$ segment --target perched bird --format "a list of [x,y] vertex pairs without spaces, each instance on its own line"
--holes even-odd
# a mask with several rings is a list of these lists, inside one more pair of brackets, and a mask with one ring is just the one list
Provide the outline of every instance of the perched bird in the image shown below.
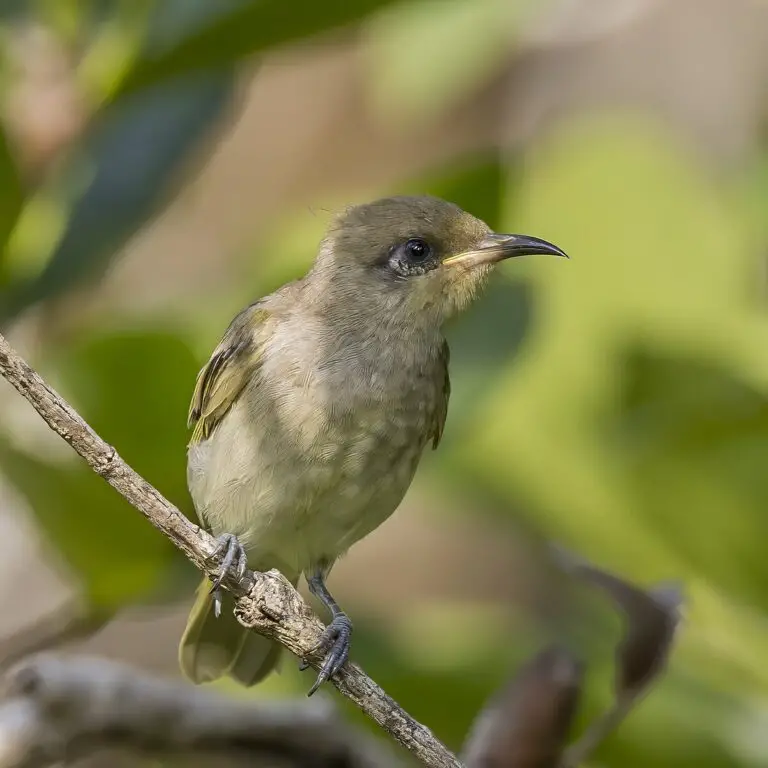
[[[495,262],[525,254],[566,255],[555,245],[531,236],[494,234],[486,224],[455,205],[434,197],[390,197],[347,209],[334,220],[307,275],[252,304],[236,316],[198,377],[188,417],[193,430],[188,450],[188,484],[198,515],[221,543],[222,571],[210,592],[204,579],[180,645],[180,665],[192,682],[206,682],[227,675],[248,687],[260,681],[275,667],[281,647],[239,625],[230,609],[232,597],[222,594],[220,582],[232,567],[242,576],[246,566],[263,571],[276,567],[294,586],[303,573],[311,592],[330,610],[331,620],[315,650],[326,654],[311,694],[347,661],[352,624],[326,588],[326,578],[337,559],[390,516],[405,495],[426,445],[437,447],[443,432],[449,400],[448,347],[441,330],[444,322],[471,302]],[[222,600],[230,604],[219,616]]]

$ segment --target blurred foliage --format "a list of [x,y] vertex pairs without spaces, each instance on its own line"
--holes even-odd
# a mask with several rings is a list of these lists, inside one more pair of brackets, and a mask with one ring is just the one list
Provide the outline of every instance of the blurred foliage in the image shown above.
[[[56,296],[84,279],[93,280],[101,276],[126,240],[148,219],[169,196],[169,187],[178,182],[179,172],[231,103],[235,76],[231,67],[202,67],[171,82],[158,85],[133,98],[125,98],[96,116],[90,129],[70,158],[69,166],[53,180],[51,195],[64,188],[69,215],[55,247],[41,272],[19,285],[12,285],[5,291],[0,320],[11,318],[30,305]],[[165,51],[177,43],[184,30],[195,31],[206,21],[214,22],[228,5],[173,0],[160,5],[147,19],[147,38],[139,47],[137,58],[141,61],[141,51]]]
[[[533,538],[556,540],[644,586],[669,578],[684,581],[688,610],[669,673],[598,754],[606,765],[711,768],[765,766],[764,726],[768,702],[768,562],[761,552],[768,532],[768,323],[755,276],[765,236],[765,154],[757,147],[754,165],[742,178],[714,178],[675,136],[638,114],[594,114],[586,121],[565,122],[523,156],[495,150],[466,156],[371,192],[420,191],[451,198],[502,231],[530,232],[563,245],[573,261],[518,260],[500,270],[484,298],[451,328],[453,401],[443,444],[417,480],[433,501],[437,526],[448,497],[468,499],[466,515],[494,521],[501,538],[513,524]],[[415,122],[435,121],[497,68],[529,6],[520,2],[506,23],[502,2],[483,0],[476,12],[453,0],[394,3],[372,0],[357,3],[189,2],[131,4],[126,2],[55,5],[64,29],[82,29],[82,77],[100,82],[93,123],[83,139],[32,195],[23,189],[4,139],[0,140],[0,247],[0,316],[6,319],[21,309],[97,279],[132,234],[158,213],[235,100],[236,62],[284,44],[301,42],[355,23],[368,41],[371,91],[379,118],[402,115]],[[73,337],[42,339],[33,361],[139,472],[191,515],[184,477],[185,411],[198,366],[238,305],[303,272],[327,219],[289,210],[253,244],[262,258],[244,258],[228,298],[179,308],[177,317],[147,317],[134,325],[106,316]],[[0,430],[0,469],[27,500],[47,539],[77,576],[94,608],[108,613],[125,605],[172,597],[185,584],[183,559],[108,487],[72,457],[57,461],[21,445]],[[538,646],[536,629],[502,605],[493,633],[476,632],[462,605],[450,606],[451,632],[425,610],[387,627],[356,614],[355,658],[408,710],[456,748],[483,699]],[[589,667],[582,724],[608,705],[614,675],[609,658]],[[284,695],[306,690],[306,679],[288,662],[285,674],[269,680],[257,695]],[[106,19],[126,39],[124,55],[113,60],[104,41]],[[45,254],[25,246],[24,232],[40,230],[51,242]],[[60,228],[51,225],[41,200],[60,214]]]
[[[122,457],[194,520],[195,516],[188,501],[183,463],[179,459],[179,446],[185,445],[186,398],[189,381],[196,375],[197,365],[186,344],[166,332],[100,334],[72,341],[58,355],[53,350],[45,368],[54,372],[61,390],[72,393],[78,411],[105,440],[118,447]],[[4,441],[0,445],[0,463],[17,488],[26,496],[40,525],[68,565],[78,574],[86,599],[104,616],[126,604],[166,594],[173,584],[176,570],[189,563],[165,537],[159,536],[124,499],[72,455],[60,463],[47,462]],[[192,583],[195,573],[189,568]]]
[[344,27],[391,3],[393,0],[359,0],[355,4],[340,0],[328,0],[321,4],[305,1],[288,7],[279,0],[230,0],[218,6],[228,11],[217,15],[216,19],[178,40],[176,44],[161,52],[148,54],[140,58],[120,89],[120,94],[140,88],[163,79],[213,66],[228,64],[275,46],[300,40]]
[[388,126],[412,129],[433,119],[473,92],[509,55],[517,31],[536,6],[531,0],[521,0],[511,3],[506,0],[476,0],[472,4],[459,0],[432,0],[428,2],[400,2],[375,17],[367,31],[370,73],[370,102],[378,120]]

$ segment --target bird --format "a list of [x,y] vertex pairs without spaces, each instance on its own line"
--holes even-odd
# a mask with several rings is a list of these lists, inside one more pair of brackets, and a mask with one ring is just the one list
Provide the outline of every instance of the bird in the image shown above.
[[307,274],[247,306],[235,316],[197,378],[189,410],[190,439],[187,450],[187,485],[200,521],[218,539],[221,567],[211,587],[204,577],[178,648],[181,671],[195,684],[228,677],[247,688],[261,681],[277,666],[281,646],[241,626],[234,615],[233,598],[221,586],[226,574],[277,569],[295,586],[303,575],[311,592],[331,614],[314,652],[324,658],[308,695],[336,674],[349,658],[352,622],[327,589],[328,575],[339,558],[392,515],[407,492],[425,448],[437,448],[443,434],[450,394],[449,349],[442,326],[475,300],[495,264],[510,257],[540,254],[568,257],[558,246],[534,236],[494,233],[486,223],[451,202],[424,195],[388,197],[346,208],[333,218]]

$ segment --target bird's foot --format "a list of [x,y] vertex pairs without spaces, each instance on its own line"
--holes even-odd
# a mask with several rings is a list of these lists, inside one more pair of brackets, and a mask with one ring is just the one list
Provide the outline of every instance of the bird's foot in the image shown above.
[[[320,669],[317,679],[310,689],[307,695],[311,696],[315,693],[319,686],[334,676],[345,663],[349,657],[352,629],[352,623],[346,614],[339,612],[333,618],[331,622],[323,632],[318,642],[309,652],[314,655],[326,649],[327,654]],[[304,660],[300,665],[300,671],[308,668],[309,664]]]
[[245,550],[234,534],[223,534],[218,539],[219,544],[213,558],[223,558],[216,577],[213,582],[210,591],[214,606],[214,614],[218,618],[221,612],[222,598],[222,585],[224,581],[233,571],[238,581],[242,579],[247,569],[247,559]]

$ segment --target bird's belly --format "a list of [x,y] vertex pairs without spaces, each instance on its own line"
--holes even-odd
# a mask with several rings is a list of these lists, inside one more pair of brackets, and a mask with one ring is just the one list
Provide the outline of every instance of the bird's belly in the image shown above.
[[413,478],[424,443],[420,434],[411,429],[388,429],[386,424],[367,420],[354,424],[328,425],[308,443],[248,428],[242,415],[232,411],[206,443],[190,447],[188,468],[189,486],[198,512],[215,534],[235,533],[248,551],[251,568],[276,567],[287,574],[305,572],[324,560],[333,560],[389,517],[400,503]]

